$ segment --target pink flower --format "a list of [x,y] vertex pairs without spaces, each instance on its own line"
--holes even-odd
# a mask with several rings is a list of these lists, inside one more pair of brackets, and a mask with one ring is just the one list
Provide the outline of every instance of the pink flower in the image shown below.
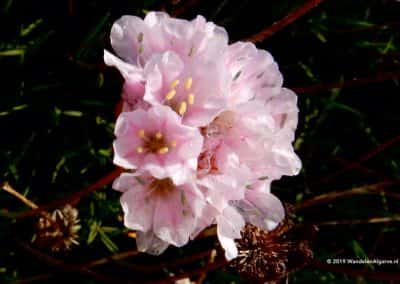
[[166,248],[165,242],[177,246],[182,246],[186,244],[195,228],[197,218],[200,214],[205,204],[204,198],[201,192],[193,182],[186,183],[178,186],[174,185],[170,178],[158,179],[151,176],[147,173],[123,173],[114,181],[113,188],[122,192],[121,203],[124,213],[124,220],[125,226],[131,229],[140,231],[138,247],[142,250],[159,254]]
[[238,250],[234,240],[242,238],[241,237],[240,231],[245,227],[245,221],[240,213],[232,206],[228,206],[223,210],[222,214],[217,215],[216,219],[217,227],[217,235],[221,245],[225,251],[225,257],[228,261],[236,258],[238,254]]
[[232,152],[220,156],[224,156],[225,160],[216,161],[217,167],[216,165],[217,170],[206,175],[197,177],[196,183],[202,188],[204,194],[207,198],[208,202],[220,212],[221,212],[228,206],[230,201],[236,200],[240,200],[244,198],[245,188],[251,179],[252,175],[248,168],[243,165],[240,165],[237,155]]
[[253,100],[259,101],[260,100],[264,101],[269,98],[278,94],[282,86],[283,78],[280,72],[277,64],[270,53],[264,50],[257,49],[253,43],[238,42],[229,46],[228,50],[225,54],[225,63],[229,71],[231,80],[229,98],[229,106],[235,106]]
[[127,79],[124,83],[122,93],[123,104],[122,111],[131,111],[135,110],[139,108],[146,110],[151,106],[143,100],[143,97],[145,88],[144,83],[140,81],[131,80]]
[[149,12],[144,19],[134,16],[124,16],[115,22],[112,28],[110,37],[113,48],[116,52],[124,61],[133,65],[142,67],[156,54],[161,54],[167,51],[171,51],[182,56],[187,61],[191,61],[195,59],[200,59],[204,62],[212,62],[222,54],[227,46],[228,36],[225,29],[205,20],[203,16],[197,16],[195,20],[189,21],[181,19],[170,18],[169,15],[163,12]]
[[197,159],[201,150],[203,139],[198,129],[185,126],[181,124],[180,117],[168,107],[162,106],[157,106],[146,110],[138,109],[132,112],[124,112],[118,117],[115,129],[116,139],[114,143],[114,163],[126,169],[137,169],[143,171],[148,171],[155,177],[159,179],[167,178],[171,178],[175,184],[179,185],[190,179],[197,167]]
[[136,232],[136,242],[137,248],[139,251],[154,255],[159,255],[163,253],[169,246],[170,245],[169,243],[162,240],[155,235],[153,231],[150,230],[145,232],[139,231]]
[[116,52],[124,61],[117,58],[108,52],[104,54],[105,61],[108,65],[115,66],[120,70],[125,79],[131,82],[146,82],[143,99],[152,105],[168,105],[182,117],[184,124],[195,126],[203,126],[210,122],[223,108],[226,103],[226,95],[228,91],[227,78],[228,74],[225,69],[223,56],[228,47],[227,43],[228,39],[224,29],[206,21],[201,15],[191,21],[170,18],[167,14],[159,12],[149,12],[144,20],[134,16],[124,16],[114,24],[111,33],[111,44]]
[[265,104],[265,111],[271,114],[273,121],[272,129],[262,132],[264,138],[263,153],[263,159],[266,163],[263,164],[266,175],[271,180],[277,180],[283,175],[297,175],[301,168],[301,161],[294,151],[292,144],[295,138],[295,130],[297,126],[298,118],[297,96],[290,89],[282,88],[280,93],[276,96],[268,100]]
[[270,183],[266,181],[259,181],[254,184],[246,187],[245,196],[242,200],[235,202],[234,205],[244,218],[246,222],[254,225],[265,231],[273,231],[279,223],[284,219],[285,213],[284,207],[279,199],[270,193]]
[[267,177],[271,180],[279,179],[283,175],[296,175],[299,171],[301,167],[301,162],[294,152],[292,144],[294,137],[294,132],[297,125],[297,116],[298,110],[296,105],[297,101],[296,96],[290,90],[282,88],[279,94],[273,96],[266,100],[254,100],[242,103],[225,111],[218,115],[214,121],[207,126],[203,132],[205,138],[203,150],[199,164],[203,166],[207,163],[206,156],[210,161],[214,161],[213,168],[217,167],[216,161],[225,159],[224,156],[234,153],[238,156],[240,165],[244,165],[250,169],[253,175],[251,183],[262,177]]
[[197,184],[203,192],[208,203],[203,214],[198,220],[196,232],[200,231],[199,227],[206,227],[214,223],[217,224],[217,235],[222,247],[224,248],[226,257],[229,261],[237,256],[237,249],[234,240],[240,238],[240,230],[245,226],[245,221],[238,211],[230,205],[233,202],[237,202],[241,200],[245,197],[245,192],[246,186],[251,178],[251,173],[245,166],[241,166],[237,156],[232,152],[222,156],[227,159],[221,160],[215,162],[214,171],[202,176],[197,179]]
[[295,153],[292,145],[298,120],[297,97],[293,92],[282,87],[283,79],[277,64],[269,52],[257,49],[252,43],[239,42],[229,45],[226,31],[200,16],[191,21],[170,18],[167,14],[160,12],[151,12],[143,19],[133,16],[125,16],[114,23],[111,33],[111,44],[118,57],[106,51],[103,56],[106,64],[118,68],[125,81],[122,94],[124,111],[118,118],[115,129],[114,163],[126,169],[134,169],[135,173],[124,173],[115,181],[114,188],[123,192],[121,199],[126,226],[137,231],[137,245],[139,250],[153,254],[161,254],[169,245],[182,246],[208,226],[216,223],[218,237],[228,260],[235,258],[238,252],[235,243],[247,221],[265,230],[273,230],[284,217],[283,204],[269,191],[270,183],[284,175],[296,175],[301,167],[301,162]]
[[206,125],[224,108],[226,101],[224,86],[224,82],[219,67],[218,62],[210,62],[194,61],[185,62],[181,55],[169,51],[162,54],[153,56],[145,66],[144,73],[147,82],[144,100],[153,105],[158,105],[163,104],[169,106],[182,117],[182,122],[188,125],[197,127]]

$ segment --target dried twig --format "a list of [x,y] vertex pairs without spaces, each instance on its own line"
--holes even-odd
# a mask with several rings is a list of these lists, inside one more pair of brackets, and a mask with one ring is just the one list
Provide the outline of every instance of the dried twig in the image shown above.
[[309,0],[298,8],[290,13],[286,16],[263,30],[243,40],[248,41],[256,43],[261,42],[266,39],[270,37],[277,32],[281,30],[294,22],[319,5],[324,0]]
[[368,224],[383,223],[400,222],[400,216],[395,216],[391,217],[376,217],[365,219],[352,219],[340,220],[328,221],[313,223],[314,225],[319,226],[328,226],[343,225],[364,224]]
[[31,208],[33,209],[37,209],[38,207],[35,203],[30,200],[23,195],[16,191],[8,182],[5,182],[1,184],[1,188],[15,197]]
[[[385,181],[373,184],[361,186],[360,187],[352,188],[348,190],[338,191],[334,191],[323,194],[304,201],[296,205],[295,208],[296,210],[300,210],[314,206],[319,205],[333,201],[337,199],[360,194],[376,194],[382,192],[386,188],[395,184],[399,184],[400,182],[398,179],[393,181]],[[395,195],[394,197],[400,198],[400,195]],[[386,192],[385,192],[387,194],[391,194]]]
[[[209,252],[208,264],[211,264],[215,262],[215,259],[217,255],[217,253],[215,249],[214,249]],[[202,284],[204,281],[207,275],[207,272],[205,271],[201,274],[200,275],[198,281],[197,279],[197,284]]]
[[[107,264],[112,261],[122,260],[122,259],[138,255],[140,252],[136,250],[131,250],[124,252],[115,254],[111,256],[102,258],[82,264],[78,265],[73,265],[78,269],[86,269],[98,266]],[[15,284],[26,284],[39,281],[50,279],[64,273],[68,273],[70,271],[55,271],[53,272],[37,275],[17,281]]]
[[[41,260],[52,266],[60,268],[65,272],[70,271],[68,272],[73,272],[85,275],[102,282],[111,284],[120,283],[113,278],[108,277],[95,272],[83,267],[83,268],[79,266],[68,264],[62,261],[33,248],[15,236],[14,238],[19,247]],[[39,279],[42,277],[35,277]]]
[[20,214],[15,218],[19,220],[36,215],[44,211],[61,206],[67,203],[73,204],[78,202],[81,198],[102,187],[112,182],[115,178],[121,174],[123,170],[118,168],[108,174],[104,176],[94,183],[83,189],[71,195],[64,198],[59,199],[40,206],[38,208],[24,212]]
[[174,282],[183,278],[191,277],[212,271],[223,267],[227,265],[229,263],[224,259],[219,259],[221,260],[211,263],[210,263],[205,266],[200,268],[192,269],[188,271],[169,278],[166,282],[167,283],[174,283]]
[[[385,173],[381,172],[376,170],[377,169],[372,169],[364,165],[360,164],[358,165],[357,165],[355,169],[364,174],[368,176],[372,176],[379,177],[383,179],[386,179],[390,177]],[[342,166],[346,166],[351,162],[347,159],[345,159],[341,157],[335,156],[333,158],[332,156],[332,160],[338,163]]]
[[[149,273],[153,274],[157,272],[161,272],[165,267],[171,268],[175,268],[184,265],[197,262],[206,257],[211,255],[214,249],[210,250],[203,251],[183,257],[178,259],[173,262],[164,262],[153,264],[141,265],[130,263],[117,263],[121,266],[128,269],[145,273]],[[129,257],[137,256],[140,252],[136,250],[132,250],[124,252],[115,254],[111,256],[102,258],[81,264],[75,264],[72,266],[76,269],[80,269],[83,270],[99,266],[108,264],[114,261],[119,261]],[[18,284],[35,282],[36,281],[52,278],[69,271],[55,271],[55,272],[37,275],[32,277],[21,280]]]
[[384,72],[368,77],[354,78],[351,80],[341,82],[329,83],[323,83],[310,86],[306,87],[291,87],[292,90],[299,94],[306,93],[313,93],[325,91],[333,89],[338,89],[366,85],[384,82],[390,80],[394,80],[400,78],[400,71],[396,72]]
[[358,167],[361,164],[372,158],[389,147],[395,144],[400,141],[400,135],[391,138],[382,143],[370,151],[366,153],[360,157],[354,162],[350,163],[346,166],[341,169],[326,176],[314,182],[313,184],[325,183],[328,182],[334,178],[346,172]]

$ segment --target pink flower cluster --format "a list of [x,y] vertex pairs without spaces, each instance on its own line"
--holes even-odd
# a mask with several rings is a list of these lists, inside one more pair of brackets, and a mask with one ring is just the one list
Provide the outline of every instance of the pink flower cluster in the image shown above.
[[104,55],[105,64],[117,67],[125,80],[123,88],[123,111],[118,117],[115,128],[114,163],[128,170],[115,180],[113,188],[122,192],[121,202],[124,213],[124,226],[137,231],[137,245],[139,250],[153,254],[160,254],[170,245],[181,247],[210,225],[216,224],[219,240],[229,261],[238,255],[234,240],[240,237],[240,232],[247,221],[265,230],[273,230],[284,217],[284,210],[280,201],[269,190],[271,181],[279,179],[283,175],[295,175],[300,171],[301,164],[292,147],[298,117],[297,98],[293,92],[282,87],[283,78],[274,59],[267,51],[257,49],[253,44],[241,42],[229,44],[226,30],[198,16],[193,21],[171,18],[163,12],[151,12],[143,19],[133,16],[124,16],[115,22],[111,31],[111,44],[118,57],[106,51]]

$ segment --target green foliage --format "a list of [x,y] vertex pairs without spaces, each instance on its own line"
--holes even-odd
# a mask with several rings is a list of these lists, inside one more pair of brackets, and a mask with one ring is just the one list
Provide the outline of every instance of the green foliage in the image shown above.
[[[115,116],[114,108],[120,97],[122,79],[116,71],[103,65],[103,49],[110,49],[108,37],[112,23],[123,14],[142,15],[163,5],[170,13],[190,0],[175,5],[172,1],[147,0],[143,1],[69,1],[70,7],[63,1],[46,1],[40,5],[34,1],[18,1],[8,0],[0,5],[0,64],[3,71],[0,110],[0,127],[2,134],[0,153],[0,182],[8,181],[22,194],[37,204],[44,204],[76,193],[112,170],[112,145]],[[399,178],[400,151],[399,142],[376,152],[382,144],[399,134],[399,76],[383,80],[376,80],[383,72],[398,72],[400,65],[400,41],[399,26],[400,2],[388,0],[349,1],[338,0],[325,2],[305,16],[258,45],[270,51],[279,64],[287,87],[323,86],[318,92],[306,91],[299,94],[300,119],[295,147],[303,161],[303,171],[299,177],[286,177],[273,184],[272,191],[285,201],[299,204],[312,197],[368,184]],[[50,254],[73,263],[80,263],[134,249],[134,241],[128,237],[122,222],[119,195],[108,185],[81,199],[77,205],[81,222],[80,244],[64,255]],[[313,243],[316,259],[323,262],[328,258],[388,258],[400,255],[398,241],[400,231],[396,223],[322,226]],[[201,1],[182,16],[190,19],[199,13],[226,27],[233,41],[246,38],[285,16],[306,1],[222,1]],[[0,283],[8,283],[49,272],[48,266],[17,246],[14,239],[16,233],[29,243],[34,233],[35,218],[17,223],[14,214],[28,210],[26,206],[5,192],[0,192]],[[396,188],[392,186],[386,194],[354,195],[326,203],[298,212],[297,221],[307,223],[318,223],[335,220],[355,220],[399,215],[398,197],[393,198]],[[289,275],[289,283],[382,283],[363,276],[355,277],[311,267]],[[246,283],[231,271],[218,270],[209,274],[204,283]],[[351,270],[387,271],[399,273],[399,266],[346,266]],[[174,251],[166,256],[175,259],[196,250],[195,245]],[[359,85],[347,86],[352,78],[370,78]],[[343,170],[367,154],[371,156],[350,169]],[[159,258],[144,258],[143,263],[158,264]],[[84,278],[78,283],[98,283],[94,280]],[[49,279],[52,284],[63,277]],[[327,87],[326,83],[338,83]]]

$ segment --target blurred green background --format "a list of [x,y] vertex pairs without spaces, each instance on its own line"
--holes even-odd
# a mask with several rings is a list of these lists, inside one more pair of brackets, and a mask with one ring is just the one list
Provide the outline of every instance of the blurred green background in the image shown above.
[[[323,266],[327,258],[382,259],[400,259],[399,201],[398,184],[400,177],[400,141],[400,91],[400,2],[392,0],[327,0],[298,20],[256,45],[273,53],[285,78],[284,85],[298,91],[300,118],[295,147],[303,162],[303,170],[298,177],[287,177],[273,183],[273,192],[283,200],[303,207],[305,200],[325,194],[332,198],[332,192],[349,190],[350,194],[324,202],[317,202],[297,212],[297,222],[320,225],[313,243],[316,262],[298,272],[289,275],[289,283],[399,283],[400,265],[346,265],[344,271],[334,271],[335,265]],[[1,142],[0,155],[0,182],[8,182],[17,190],[39,205],[74,194],[113,170],[112,157],[113,128],[115,119],[114,108],[120,97],[122,79],[117,71],[103,65],[103,48],[110,50],[109,33],[112,23],[124,14],[143,16],[147,11],[162,9],[188,19],[200,14],[226,28],[232,42],[249,37],[289,14],[307,1],[291,0],[250,1],[222,0],[75,1],[27,1],[7,0],[0,3],[0,60],[1,74],[0,117]],[[80,245],[63,254],[45,253],[71,264],[77,264],[134,249],[134,240],[127,236],[120,219],[119,195],[108,185],[84,198],[77,205],[81,219]],[[35,217],[16,221],[12,214],[30,209],[3,190],[0,195],[0,283],[33,283],[36,276],[61,271],[45,259],[30,252],[20,244],[29,244],[33,234]],[[135,271],[135,264],[162,263],[199,251],[214,244],[215,240],[201,240],[181,249],[170,248],[161,258],[141,256],[125,263],[126,267],[103,266],[100,271],[119,283],[126,283],[118,278],[144,283]],[[207,274],[204,283],[247,283],[228,269],[218,269]],[[98,279],[76,273],[71,272],[34,283],[69,283],[72,279],[77,283],[100,283]],[[165,278],[173,273],[185,272],[185,268],[171,269],[164,267],[157,276]],[[196,264],[201,269],[205,261]]]

